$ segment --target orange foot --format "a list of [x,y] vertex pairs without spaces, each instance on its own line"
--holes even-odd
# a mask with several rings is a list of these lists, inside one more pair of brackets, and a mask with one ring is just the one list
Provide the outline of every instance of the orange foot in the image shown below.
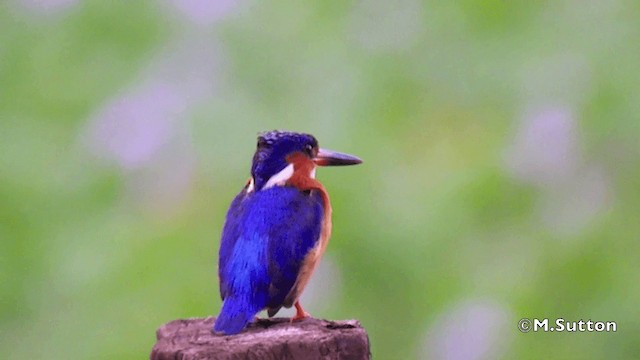
[[300,304],[297,300],[294,305],[296,309],[296,315],[290,319],[290,323],[297,321],[302,320],[308,317],[310,317],[310,314],[305,311],[304,310]]

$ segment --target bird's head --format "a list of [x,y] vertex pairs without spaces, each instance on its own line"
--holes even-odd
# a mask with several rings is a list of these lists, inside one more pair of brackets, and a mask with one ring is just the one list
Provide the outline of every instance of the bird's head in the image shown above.
[[256,151],[254,155],[251,172],[253,177],[249,188],[259,190],[283,183],[292,176],[295,169],[295,163],[302,161],[311,164],[309,177],[315,177],[315,166],[329,166],[354,165],[362,162],[358,157],[324,149],[318,147],[318,142],[312,135],[301,133],[278,131],[259,133]]

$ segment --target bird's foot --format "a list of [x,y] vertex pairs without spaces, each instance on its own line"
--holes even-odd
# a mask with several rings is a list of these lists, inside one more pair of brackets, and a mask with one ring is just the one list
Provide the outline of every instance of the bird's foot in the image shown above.
[[302,320],[308,317],[310,317],[310,314],[305,311],[302,307],[298,301],[296,301],[294,305],[296,309],[296,315],[294,316],[290,319],[290,323],[297,321]]

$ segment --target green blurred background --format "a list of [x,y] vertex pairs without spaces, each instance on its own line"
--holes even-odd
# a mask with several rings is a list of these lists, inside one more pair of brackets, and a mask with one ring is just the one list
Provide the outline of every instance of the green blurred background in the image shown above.
[[[640,359],[640,36],[640,4],[636,1],[352,1],[254,1],[160,0],[156,1],[4,0],[0,8],[0,358],[13,359],[147,359],[158,326],[175,318],[215,316],[220,306],[216,270],[218,241],[227,205],[247,180],[257,132],[276,128],[313,133],[324,147],[356,154],[366,161],[359,167],[320,170],[318,174],[333,198],[334,234],[323,263],[302,301],[315,317],[335,319],[358,318],[369,332],[375,359]],[[520,333],[515,326],[520,318],[618,321],[618,333]]]

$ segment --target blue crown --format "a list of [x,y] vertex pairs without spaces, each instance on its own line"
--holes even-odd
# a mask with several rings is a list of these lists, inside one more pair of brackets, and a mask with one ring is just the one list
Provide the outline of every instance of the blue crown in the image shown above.
[[286,160],[287,156],[296,152],[301,152],[307,154],[311,159],[318,150],[318,144],[316,138],[309,134],[274,130],[260,133],[258,137],[257,148],[253,158],[251,173],[254,180],[254,185],[256,190],[260,190],[272,176],[284,169],[288,164]]

